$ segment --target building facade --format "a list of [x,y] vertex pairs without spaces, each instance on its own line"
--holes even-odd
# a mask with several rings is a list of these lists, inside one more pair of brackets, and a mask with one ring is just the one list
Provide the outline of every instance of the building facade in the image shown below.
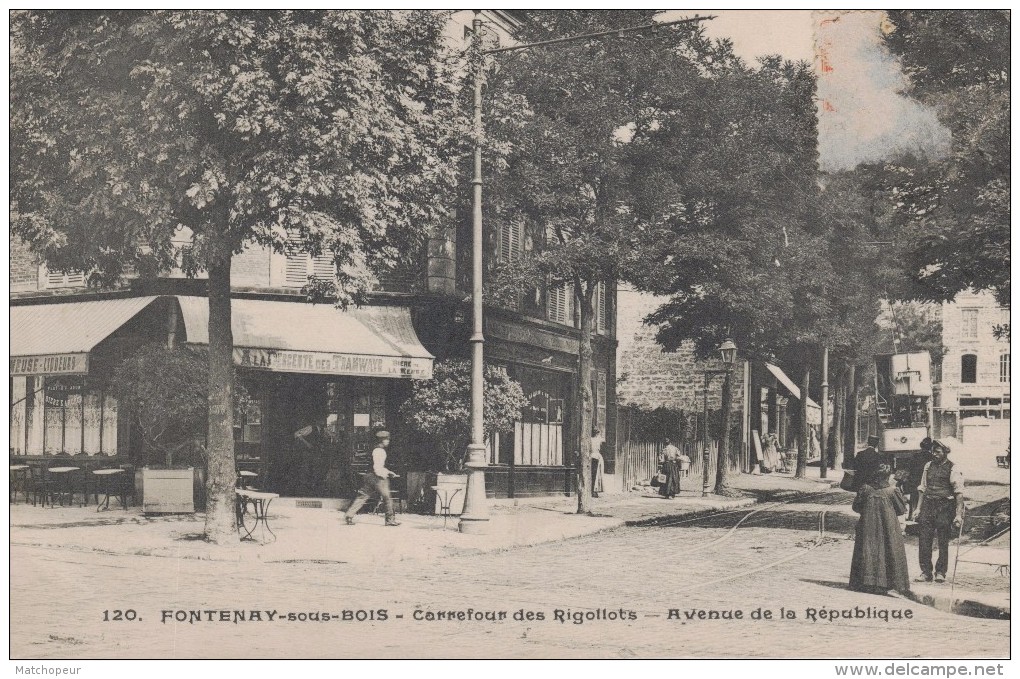
[[[374,433],[384,428],[392,433],[391,468],[427,471],[429,442],[409,431],[397,414],[415,379],[430,379],[434,361],[470,357],[470,231],[462,219],[433,232],[422,252],[408,253],[406,264],[377,272],[378,284],[363,307],[342,311],[327,304],[310,304],[302,290],[311,278],[331,278],[334,273],[331,257],[295,251],[282,253],[254,244],[233,257],[232,268],[234,363],[247,401],[235,409],[235,453],[239,468],[257,472],[264,488],[292,496],[340,497],[353,495],[359,473],[368,468]],[[147,462],[139,437],[132,430],[129,404],[119,404],[103,388],[119,361],[148,343],[162,341],[198,346],[208,343],[208,311],[203,277],[189,278],[180,270],[168,271],[154,279],[133,278],[114,290],[87,288],[85,272],[51,272],[12,236],[11,293],[12,322],[11,381],[11,457],[42,461],[54,455],[105,456],[137,464]],[[485,307],[485,363],[504,367],[523,387],[530,403],[512,431],[491,440],[486,489],[491,496],[513,497],[575,492],[575,458],[580,446],[578,363],[580,331],[570,289],[544,285],[516,298]],[[600,286],[593,384],[597,424],[609,441],[615,441],[615,286],[609,281]],[[502,264],[524,254],[542,229],[487,223],[484,270],[491,280]],[[512,12],[485,11],[486,41],[508,42],[521,18]],[[470,37],[471,11],[451,14],[449,38],[453,47]],[[186,252],[193,239],[184,229],[174,238],[178,252]],[[605,461],[611,474],[615,456],[611,445]],[[487,302],[495,290],[487,283]]]
[[997,336],[996,327],[1010,325],[1009,311],[998,306],[990,292],[967,292],[958,294],[954,301],[942,304],[943,343],[946,353],[936,374],[934,413],[935,436],[957,437],[967,444],[983,445],[996,450],[1004,450],[1009,442],[1011,360],[1008,336]]

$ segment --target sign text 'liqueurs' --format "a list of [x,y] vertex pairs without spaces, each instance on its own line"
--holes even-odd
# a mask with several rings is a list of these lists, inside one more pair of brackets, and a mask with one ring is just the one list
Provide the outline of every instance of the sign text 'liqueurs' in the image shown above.
[[60,354],[10,357],[10,375],[42,375],[65,374],[88,374],[88,353],[73,353],[71,354]]

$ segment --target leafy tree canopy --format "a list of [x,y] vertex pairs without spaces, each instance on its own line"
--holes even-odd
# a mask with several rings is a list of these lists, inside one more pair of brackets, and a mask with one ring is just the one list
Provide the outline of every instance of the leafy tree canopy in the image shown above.
[[420,242],[427,227],[445,218],[459,134],[454,66],[443,44],[444,14],[427,11],[39,11],[15,13],[12,20],[11,122],[12,228],[56,269],[87,269],[98,283],[110,282],[127,271],[165,271],[175,260],[171,239],[184,226],[195,235],[186,266],[192,273],[209,266],[218,239],[235,254],[252,241],[282,250],[293,246],[333,255],[338,271],[334,292],[344,302],[368,286],[372,266],[394,262],[410,243]]
[[884,199],[889,204],[891,221],[904,231],[904,261],[917,285],[911,298],[945,302],[967,288],[993,290],[1000,306],[1010,306],[1010,18],[1008,10],[900,10],[888,12],[895,30],[885,36],[885,45],[900,58],[911,85],[908,94],[933,107],[942,123],[952,131],[952,147],[949,156],[938,162],[919,162],[905,158],[873,170],[882,177]]

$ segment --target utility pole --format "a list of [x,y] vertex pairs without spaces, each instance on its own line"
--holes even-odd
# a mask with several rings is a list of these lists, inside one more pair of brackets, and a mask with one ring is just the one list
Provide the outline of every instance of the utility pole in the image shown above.
[[[482,87],[485,56],[501,53],[604,37],[621,37],[628,33],[650,31],[674,25],[693,23],[715,18],[714,16],[686,18],[680,20],[629,27],[486,50],[483,44],[481,10],[476,10],[472,23],[473,59],[470,65],[473,70],[474,88],[473,117],[474,149],[473,195],[472,304],[473,328],[471,338],[471,441],[467,448],[468,460],[466,464],[468,475],[464,506],[459,525],[460,532],[478,534],[487,532],[489,517],[485,486],[486,450],[484,442],[483,300],[482,155],[482,139],[484,132],[482,116]],[[582,464],[590,464],[589,460],[582,460]]]

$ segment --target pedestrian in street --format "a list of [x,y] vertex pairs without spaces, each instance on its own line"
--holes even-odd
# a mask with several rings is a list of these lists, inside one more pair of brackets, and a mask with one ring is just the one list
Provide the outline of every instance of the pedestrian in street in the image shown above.
[[682,455],[681,451],[671,443],[671,439],[667,438],[664,441],[664,446],[660,454],[660,465],[661,473],[665,475],[665,480],[659,487],[659,494],[668,499],[673,499],[680,489],[680,474],[679,462]]
[[856,455],[853,461],[853,467],[855,471],[852,490],[856,492],[864,485],[874,480],[885,460],[883,456],[876,449],[880,438],[872,435],[867,438],[867,447]]
[[907,519],[909,521],[913,519],[919,503],[921,493],[919,489],[925,467],[934,459],[932,452],[932,448],[933,440],[929,437],[925,437],[920,444],[920,450],[918,454],[914,455],[909,464],[909,479],[908,483],[909,493],[909,507]]
[[861,515],[856,527],[854,548],[851,566],[849,588],[855,591],[884,594],[891,590],[903,593],[909,591],[909,577],[906,553],[898,517],[906,513],[906,501],[902,493],[890,480],[890,466],[882,464],[873,472],[868,483],[862,484],[853,503],[853,510]]
[[[922,574],[915,581],[926,582],[944,582],[948,568],[949,554],[949,544],[954,533],[961,528],[964,516],[964,504],[963,499],[964,477],[948,458],[950,447],[936,439],[932,445],[933,460],[925,465],[919,486],[921,495],[917,511],[917,521],[919,529],[918,553]],[[932,569],[933,544],[937,539],[939,556]]]
[[399,476],[386,468],[387,449],[390,443],[390,433],[384,430],[377,433],[377,444],[372,453],[373,466],[371,470],[365,474],[362,485],[357,496],[343,516],[347,525],[353,525],[355,516],[372,494],[379,495],[385,506],[385,526],[397,526],[401,524],[395,520],[394,506],[390,494],[390,488],[389,479]]
[[591,442],[591,481],[592,483],[591,494],[593,498],[598,498],[600,493],[604,492],[604,457],[602,453],[602,447],[606,441],[597,427],[593,431]]

